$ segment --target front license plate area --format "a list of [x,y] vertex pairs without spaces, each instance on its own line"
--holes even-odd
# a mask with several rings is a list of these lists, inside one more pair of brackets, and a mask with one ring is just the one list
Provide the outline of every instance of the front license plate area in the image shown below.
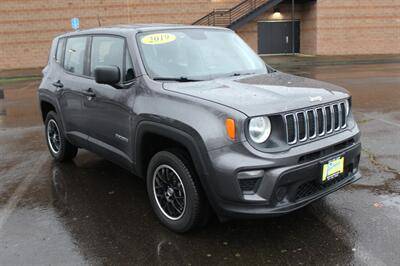
[[322,182],[324,183],[333,180],[344,172],[344,157],[341,156],[334,159],[332,159],[322,165]]

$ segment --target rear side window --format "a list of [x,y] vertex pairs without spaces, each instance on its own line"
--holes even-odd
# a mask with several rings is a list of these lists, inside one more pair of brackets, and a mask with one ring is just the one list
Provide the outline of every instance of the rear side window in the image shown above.
[[55,61],[59,64],[63,63],[62,62],[63,51],[64,51],[65,38],[60,38],[58,41],[56,51],[55,57]]
[[86,47],[87,37],[72,37],[67,39],[65,52],[64,63],[64,68],[68,71],[75,74],[82,75],[84,74],[85,49]]
[[115,66],[119,67],[121,73],[123,73],[124,69],[123,67],[124,57],[125,42],[123,38],[104,36],[95,36],[92,40],[90,72],[90,76],[94,76],[94,71],[96,67],[103,66]]

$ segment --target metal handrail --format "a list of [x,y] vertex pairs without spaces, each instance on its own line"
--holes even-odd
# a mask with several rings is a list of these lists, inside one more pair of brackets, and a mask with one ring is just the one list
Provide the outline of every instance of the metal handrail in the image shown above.
[[223,11],[219,11],[213,10],[213,11],[194,22],[193,25],[198,25],[219,26],[226,27],[230,25],[236,21],[248,15],[257,9],[266,4],[269,0],[244,0],[233,7],[227,10]]

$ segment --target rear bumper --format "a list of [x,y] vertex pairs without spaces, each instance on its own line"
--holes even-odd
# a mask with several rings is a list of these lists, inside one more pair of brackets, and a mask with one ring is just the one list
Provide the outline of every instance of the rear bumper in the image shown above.
[[[304,162],[300,161],[304,153],[282,155],[278,158],[261,158],[247,154],[238,147],[230,147],[231,151],[219,151],[211,156],[214,166],[213,176],[208,179],[209,187],[212,188],[215,201],[211,202],[217,214],[221,220],[244,218],[259,218],[284,214],[298,209],[337,190],[358,180],[361,176],[358,172],[358,167],[362,145],[359,141],[359,131],[351,139],[350,143],[331,153],[327,153],[313,159],[312,157]],[[325,161],[344,156],[345,166],[345,173],[331,181],[323,184],[320,181],[322,177],[322,166]],[[263,175],[253,182],[253,188],[244,191],[244,187],[240,182],[239,173],[246,171],[259,171],[263,171]],[[322,144],[321,150],[338,145],[338,143]]]

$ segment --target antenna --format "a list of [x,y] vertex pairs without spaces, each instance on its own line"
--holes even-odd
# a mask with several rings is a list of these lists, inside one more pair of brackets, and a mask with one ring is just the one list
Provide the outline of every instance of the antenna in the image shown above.
[[101,23],[99,14],[97,14],[97,16],[98,26],[101,27]]

